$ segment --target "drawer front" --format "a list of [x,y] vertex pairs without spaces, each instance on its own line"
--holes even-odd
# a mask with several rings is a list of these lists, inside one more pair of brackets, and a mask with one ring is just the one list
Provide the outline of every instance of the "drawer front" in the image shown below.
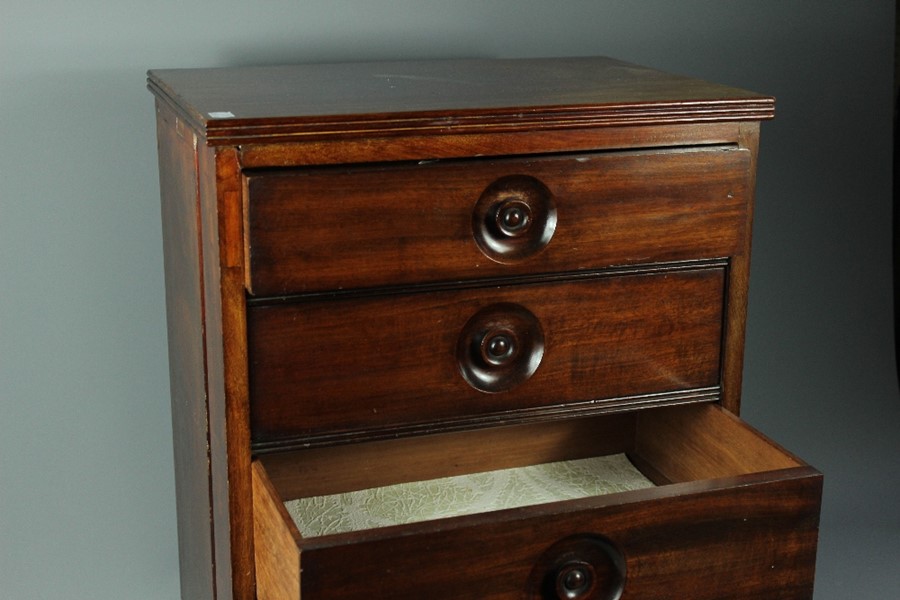
[[322,290],[461,280],[536,272],[571,271],[621,265],[731,256],[742,249],[746,228],[749,194],[750,153],[730,146],[704,149],[602,153],[375,167],[312,169],[251,173],[247,179],[247,248],[251,292],[262,297]]
[[751,600],[811,600],[821,480],[805,470],[797,470],[807,477],[766,482],[754,481],[752,477],[735,478],[731,487],[720,482],[707,486],[720,489],[702,491],[704,484],[692,483],[630,494],[646,500],[606,506],[602,497],[541,510],[536,507],[499,517],[488,515],[469,521],[467,526],[420,528],[417,535],[391,535],[384,529],[358,541],[317,546],[315,541],[301,547],[301,598],[333,599],[344,598],[457,600],[464,597],[488,600]]
[[252,307],[248,313],[251,430],[256,445],[286,440],[446,427],[470,426],[568,410],[599,411],[606,405],[653,401],[642,395],[671,394],[717,386],[719,381],[724,277],[724,266],[641,274],[587,277],[583,280],[503,286],[397,296],[372,297]]

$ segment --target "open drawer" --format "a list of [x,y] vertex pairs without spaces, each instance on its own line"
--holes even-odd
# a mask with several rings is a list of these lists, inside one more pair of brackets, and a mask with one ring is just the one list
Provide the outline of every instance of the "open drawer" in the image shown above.
[[[822,480],[821,475],[715,404],[697,404],[653,409],[624,414],[265,455],[253,462],[254,534],[258,595],[261,600],[353,598],[406,599],[679,599],[811,599]],[[302,534],[284,502],[410,482],[624,453],[653,487],[402,524],[311,536]]]

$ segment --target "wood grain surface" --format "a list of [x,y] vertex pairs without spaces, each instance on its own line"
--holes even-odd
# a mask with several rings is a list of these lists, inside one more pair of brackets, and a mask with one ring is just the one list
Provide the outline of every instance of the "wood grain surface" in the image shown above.
[[[749,153],[732,146],[689,150],[579,154],[478,161],[455,161],[391,166],[273,171],[248,176],[247,250],[251,292],[258,296],[282,295],[329,289],[340,289],[601,268],[606,266],[728,257],[743,249],[746,221]],[[497,262],[477,245],[472,218],[480,197],[495,181],[511,176],[529,177],[541,182],[552,196],[558,214],[555,232],[543,250],[511,264]]]
[[279,66],[246,68],[154,70],[148,73],[148,85],[158,96],[170,102],[214,144],[232,144],[303,137],[370,137],[374,135],[404,135],[412,131],[442,135],[448,132],[537,130],[588,125],[611,126],[771,119],[775,102],[771,97],[602,57],[541,59],[412,61]]
[[[596,418],[581,424],[596,427],[595,437],[636,418],[636,430],[626,424],[614,451],[633,446],[635,456],[659,471],[672,473],[674,463],[684,470],[675,474],[676,483],[655,488],[435,521],[298,540],[304,563],[302,594],[320,598],[419,598],[427,589],[429,597],[448,600],[471,595],[498,600],[555,598],[535,583],[553,577],[558,560],[590,562],[599,558],[587,548],[588,555],[546,556],[573,539],[602,540],[620,560],[624,576],[624,598],[692,598],[718,600],[777,598],[811,600],[822,476],[788,454],[747,425],[713,404],[645,410],[636,414]],[[283,473],[293,460],[301,473],[311,474],[300,451],[292,457],[266,457],[257,465],[261,470],[274,459]],[[353,471],[340,448],[311,451],[316,463],[330,453],[337,461],[321,463]],[[281,475],[270,490],[280,501],[300,484],[299,479]],[[387,471],[410,460],[398,454],[379,454]],[[503,456],[477,451],[483,466],[503,464]],[[576,439],[589,436],[586,427],[568,430]],[[437,448],[444,447],[446,437],[431,438]],[[541,424],[552,436],[559,424]],[[658,448],[648,448],[640,437],[651,438]],[[609,576],[609,569],[602,565],[596,572]],[[424,438],[415,443],[426,446],[430,439]]]
[[[603,401],[635,395],[712,387],[719,382],[724,268],[701,269],[512,286],[253,307],[248,312],[248,349],[250,364],[250,412],[253,442],[304,439],[322,434],[355,433],[414,425],[421,430],[461,421],[476,426],[481,419],[499,415],[512,421],[517,411],[540,409],[555,410],[568,403],[587,403],[589,408],[602,409]],[[488,306],[511,303],[531,311],[543,329],[545,347],[542,361],[532,377],[506,392],[486,393],[471,387],[461,374],[457,352],[459,338],[471,316]]]
[[256,582],[256,595],[259,600],[299,600],[300,596],[301,573],[300,554],[297,544],[300,540],[300,536],[280,499],[268,479],[264,469],[259,464],[252,464],[252,490],[254,501],[252,512]]
[[503,514],[483,515],[453,522],[435,522],[419,527],[403,526],[366,535],[349,535],[341,540],[325,538],[302,546],[304,569],[301,597],[323,599],[356,597],[397,600],[428,598],[454,600],[473,597],[492,600],[511,600],[526,597],[549,598],[530,584],[534,567],[550,544],[575,536],[599,536],[611,542],[625,557],[626,578],[623,597],[638,599],[748,600],[752,599],[811,600],[821,479],[812,469],[798,468],[765,476],[743,476],[711,483],[700,482],[526,509]]
[[[561,59],[464,60],[151,71],[147,80],[157,104],[182,597],[186,600],[323,599],[335,598],[540,600],[559,597],[571,557],[590,565],[595,578],[582,600],[660,598],[809,600],[811,596],[822,476],[715,404],[739,411],[759,121],[773,117],[773,98],[605,58]],[[661,488],[307,540],[301,538],[280,501],[292,497],[624,451]]]
[[205,359],[206,340],[203,325],[204,300],[203,296],[200,227],[200,209],[197,195],[198,175],[195,169],[196,152],[193,132],[187,128],[176,128],[176,116],[163,105],[157,105],[157,113],[160,171],[160,182],[166,287],[166,304],[175,473],[179,553],[182,598],[215,598],[216,563],[213,542],[213,508],[211,500],[211,472],[208,442],[209,430],[209,410],[206,391],[207,379]]

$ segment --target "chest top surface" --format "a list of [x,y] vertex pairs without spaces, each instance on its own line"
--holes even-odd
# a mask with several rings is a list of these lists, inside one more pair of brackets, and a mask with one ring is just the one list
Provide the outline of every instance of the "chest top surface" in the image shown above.
[[210,144],[229,144],[260,136],[403,134],[411,130],[440,133],[491,128],[560,128],[577,126],[655,124],[768,119],[772,117],[775,99],[748,91],[663,72],[607,58],[481,60],[477,59],[404,62],[379,62],[238,68],[150,70],[148,84],[156,94],[170,103],[205,134]]

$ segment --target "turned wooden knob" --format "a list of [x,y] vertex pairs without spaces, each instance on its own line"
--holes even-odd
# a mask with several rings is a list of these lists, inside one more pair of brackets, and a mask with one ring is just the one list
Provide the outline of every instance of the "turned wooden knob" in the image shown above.
[[601,536],[589,533],[567,537],[553,544],[542,554],[533,568],[527,583],[525,598],[529,600],[620,600],[623,594],[626,580],[626,566],[624,556],[609,540]]
[[457,346],[457,359],[461,375],[473,387],[483,392],[494,393],[508,390],[522,383],[531,377],[537,369],[543,356],[544,346],[543,331],[536,317],[522,306],[510,303],[499,303],[481,309],[469,319],[459,335]]
[[552,193],[544,184],[534,177],[522,175],[513,175],[500,178],[486,188],[475,205],[472,220],[473,236],[482,253],[494,261],[502,263],[513,263],[524,260],[540,252],[549,244],[557,226],[557,213]]

